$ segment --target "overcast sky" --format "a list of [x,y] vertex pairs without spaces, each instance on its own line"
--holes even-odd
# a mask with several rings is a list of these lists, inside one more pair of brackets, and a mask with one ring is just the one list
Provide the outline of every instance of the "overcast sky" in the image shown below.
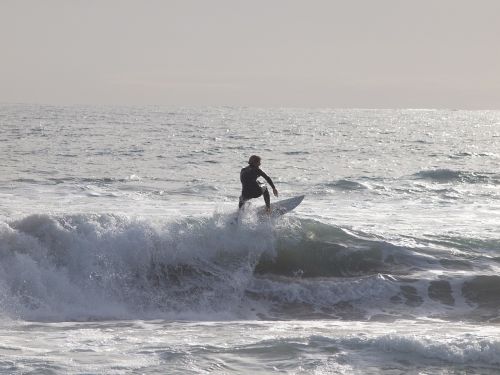
[[247,0],[178,0],[0,0],[0,102],[20,102],[62,104],[102,104],[223,105],[278,107],[387,108],[443,108],[500,109],[500,0],[324,0]]

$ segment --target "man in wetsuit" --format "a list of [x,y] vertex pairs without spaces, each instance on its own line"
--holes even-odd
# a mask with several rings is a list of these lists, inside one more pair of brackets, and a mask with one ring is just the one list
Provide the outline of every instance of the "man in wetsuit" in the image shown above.
[[249,165],[241,170],[240,175],[240,180],[242,184],[242,193],[239,199],[239,208],[241,209],[247,200],[259,197],[263,195],[266,206],[266,210],[270,213],[270,195],[265,185],[261,185],[257,180],[258,177],[262,177],[266,180],[273,190],[273,194],[277,197],[278,193],[270,177],[268,176],[259,168],[261,163],[261,158],[256,155],[252,155],[249,159],[248,163]]

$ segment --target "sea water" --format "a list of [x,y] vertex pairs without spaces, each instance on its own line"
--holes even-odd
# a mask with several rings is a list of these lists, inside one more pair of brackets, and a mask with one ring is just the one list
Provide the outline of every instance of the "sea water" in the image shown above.
[[[138,107],[77,107],[1,104],[0,117],[0,374],[269,374],[495,374],[500,372],[500,150],[500,111],[283,109]],[[262,156],[262,168],[273,180],[282,199],[305,194],[304,202],[296,210],[278,219],[260,220],[254,212],[264,201],[255,199],[237,224],[233,220],[240,192],[239,172],[253,153]]]

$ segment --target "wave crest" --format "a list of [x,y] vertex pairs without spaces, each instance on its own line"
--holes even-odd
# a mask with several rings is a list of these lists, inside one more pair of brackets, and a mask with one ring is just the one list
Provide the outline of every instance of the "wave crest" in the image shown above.
[[[454,269],[474,270],[472,264],[464,268],[464,259],[438,258],[435,251],[415,247],[395,245],[382,239],[312,220],[289,217],[274,224],[248,221],[243,225],[234,224],[231,215],[218,214],[208,217],[166,221],[160,218],[133,218],[117,215],[33,215],[8,223],[0,223],[0,312],[9,316],[38,320],[67,320],[147,318],[204,319],[259,317],[263,318],[288,317],[301,318],[330,317],[346,319],[389,316],[428,315],[430,310],[455,316],[463,314],[464,306],[458,302],[465,301],[468,316],[475,320],[496,317],[500,302],[496,296],[499,284],[497,276],[455,276]],[[426,271],[438,270],[442,276],[438,279],[423,275]]]

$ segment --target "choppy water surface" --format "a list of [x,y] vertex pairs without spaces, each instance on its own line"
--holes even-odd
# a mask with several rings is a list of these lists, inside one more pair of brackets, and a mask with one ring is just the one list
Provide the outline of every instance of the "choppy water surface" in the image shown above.
[[[1,373],[45,372],[50,373],[252,373],[494,373],[499,370],[500,246],[499,228],[500,188],[500,112],[411,110],[313,110],[226,108],[113,108],[0,105],[0,259]],[[263,156],[263,169],[273,178],[282,198],[305,193],[307,197],[294,213],[270,222],[259,221],[250,209],[238,225],[232,219],[240,190],[238,174],[251,153]]]

